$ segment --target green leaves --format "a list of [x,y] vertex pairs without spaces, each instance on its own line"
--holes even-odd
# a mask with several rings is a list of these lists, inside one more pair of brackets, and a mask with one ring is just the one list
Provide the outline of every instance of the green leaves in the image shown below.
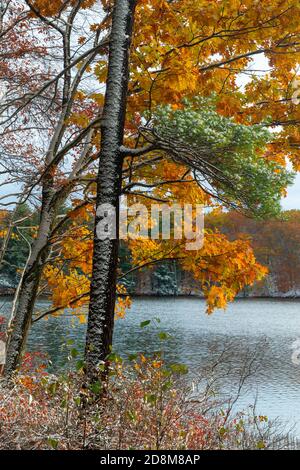
[[130,354],[128,355],[128,359],[130,362],[135,361],[138,357],[138,356],[135,352],[134,354]]
[[76,348],[72,348],[70,352],[72,358],[76,358],[77,357],[79,353],[77,349]]
[[115,352],[111,352],[107,358],[108,361],[110,362],[117,363],[115,364],[120,363],[120,365],[123,361],[123,360],[121,356]]
[[227,429],[225,427],[221,427],[219,430],[219,434],[221,438],[223,438],[227,432]]
[[145,328],[147,326],[151,323],[151,320],[148,320],[141,322],[140,325],[141,328]]
[[172,336],[165,332],[159,332],[158,334],[158,338],[162,341],[164,341],[172,338]]
[[265,448],[266,447],[264,442],[263,441],[259,441],[257,444],[257,449],[261,450]]
[[102,385],[100,381],[96,381],[89,385],[89,387],[90,391],[95,395],[99,395],[101,393],[102,389]]
[[188,373],[188,368],[185,364],[175,363],[177,364],[172,364],[171,363],[170,368],[172,372],[177,374],[184,375]]
[[268,146],[274,139],[274,135],[264,125],[247,125],[234,122],[232,118],[224,117],[217,112],[214,97],[208,98],[197,97],[193,101],[185,100],[183,109],[174,109],[169,106],[164,106],[157,109],[152,119],[152,128],[155,136],[165,143],[166,153],[180,162],[190,166],[194,173],[195,178],[202,187],[209,189],[212,194],[230,207],[241,209],[258,217],[275,216],[280,212],[280,202],[284,189],[293,182],[294,174],[288,171],[272,154]]
[[59,442],[55,439],[51,438],[48,438],[48,442],[52,449],[56,450],[58,446]]
[[135,410],[131,411],[133,410],[128,410],[127,415],[129,419],[133,422],[134,422],[138,421],[138,415],[136,411]]
[[77,360],[76,366],[76,370],[79,371],[83,370],[85,365],[85,362],[83,360],[79,360],[78,362]]
[[150,393],[145,394],[145,398],[144,396],[146,402],[152,405],[156,405],[155,404],[158,398],[156,394]]

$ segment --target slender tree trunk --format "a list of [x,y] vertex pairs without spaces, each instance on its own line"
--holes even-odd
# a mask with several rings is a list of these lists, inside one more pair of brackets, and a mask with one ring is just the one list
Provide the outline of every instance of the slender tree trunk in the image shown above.
[[1,266],[4,260],[8,246],[11,235],[13,228],[14,218],[16,214],[18,207],[18,203],[16,203],[16,207],[15,208],[10,216],[9,224],[8,225],[7,232],[2,243],[2,245],[0,251],[0,266]]
[[[136,0],[116,0],[113,13],[109,55],[108,72],[105,101],[102,117],[101,134],[101,146],[97,184],[97,200],[96,207],[99,215],[99,209],[104,203],[114,207],[116,212],[116,224],[118,233],[119,197],[121,191],[122,165],[123,158],[120,148],[123,142],[129,71],[129,53],[131,42]],[[85,357],[88,377],[93,377],[97,372],[97,366],[108,357],[112,341],[114,322],[114,313],[116,293],[116,275],[118,260],[118,249],[119,241],[117,232],[115,239],[99,239],[96,232],[97,224],[102,220],[101,216],[96,215],[95,226],[93,262],[93,270],[90,299]]]
[[44,186],[43,197],[39,229],[37,237],[33,243],[31,253],[24,272],[22,278],[17,301],[17,305],[9,326],[7,344],[6,361],[4,369],[4,374],[9,376],[15,371],[19,364],[26,342],[31,323],[33,311],[36,299],[42,271],[43,264],[48,255],[47,247],[49,247],[48,243],[52,225],[55,218],[55,208],[51,206],[52,196],[52,182]]
[[[53,176],[49,173],[44,175],[42,195],[42,202],[39,227],[38,233],[31,246],[31,251],[22,275],[16,294],[8,327],[6,362],[4,370],[5,375],[10,376],[20,364],[21,357],[26,345],[28,333],[31,326],[33,313],[44,265],[48,257],[51,246],[50,240],[52,235],[52,230],[55,223],[57,212],[68,196],[73,186],[74,182],[64,186],[58,191],[55,189]],[[71,178],[75,178],[77,171],[80,171],[80,163],[77,168],[72,171]],[[89,150],[91,144],[87,140],[87,146],[82,155],[82,159]]]

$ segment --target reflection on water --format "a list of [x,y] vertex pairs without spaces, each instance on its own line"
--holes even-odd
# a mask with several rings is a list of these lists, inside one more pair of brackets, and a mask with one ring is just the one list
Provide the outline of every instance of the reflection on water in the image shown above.
[[[300,366],[294,365],[291,360],[292,344],[295,340],[300,339],[300,300],[267,300],[245,299],[234,302],[225,312],[217,311],[211,316],[205,315],[205,305],[203,300],[188,298],[141,298],[134,300],[132,308],[128,313],[125,319],[117,320],[114,338],[114,349],[123,354],[141,351],[150,353],[159,350],[162,346],[156,332],[163,330],[171,334],[172,338],[163,344],[166,360],[174,362],[181,362],[187,364],[192,372],[198,370],[204,365],[214,360],[216,356],[229,341],[232,353],[230,359],[234,368],[241,362],[246,350],[254,351],[263,344],[263,354],[260,358],[260,369],[249,380],[239,406],[243,407],[253,402],[255,395],[258,390],[257,407],[258,411],[272,418],[278,416],[291,422],[300,422],[300,413],[298,405],[300,386]],[[58,369],[66,363],[67,350],[64,345],[69,337],[75,339],[76,347],[82,351],[86,327],[68,316],[61,318],[53,318],[35,324],[31,332],[28,343],[28,350],[46,352],[52,360],[54,369]],[[160,324],[153,324],[141,330],[139,322],[157,317],[161,320]],[[1,306],[0,314],[8,310],[10,301],[6,299],[5,304]],[[224,388],[230,388],[230,381],[224,380]],[[40,302],[39,309],[46,308],[46,302]],[[300,435],[300,425],[297,425],[297,434]]]

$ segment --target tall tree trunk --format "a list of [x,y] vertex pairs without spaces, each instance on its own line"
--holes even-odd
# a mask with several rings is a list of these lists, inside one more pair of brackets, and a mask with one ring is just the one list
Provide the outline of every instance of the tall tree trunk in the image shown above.
[[55,219],[55,207],[52,206],[52,181],[45,184],[44,187],[39,229],[37,237],[33,243],[31,253],[23,274],[19,291],[16,308],[10,323],[9,327],[7,344],[6,361],[4,369],[4,375],[10,376],[15,371],[19,364],[26,342],[31,323],[33,311],[36,299],[42,271],[43,265],[48,254],[49,245],[48,244],[51,227]]
[[[87,333],[85,357],[88,377],[93,377],[97,370],[97,366],[104,361],[109,353],[112,342],[116,293],[116,276],[118,260],[118,234],[119,196],[121,191],[122,165],[123,158],[120,148],[123,142],[129,73],[129,54],[131,42],[136,0],[116,0],[113,13],[110,41],[108,72],[104,109],[102,114],[101,135],[101,146],[97,184],[97,199],[96,206],[98,214],[95,220],[93,267]],[[97,225],[102,219],[98,209],[104,204],[109,204],[115,208],[117,232],[115,239],[101,239],[96,236]]]

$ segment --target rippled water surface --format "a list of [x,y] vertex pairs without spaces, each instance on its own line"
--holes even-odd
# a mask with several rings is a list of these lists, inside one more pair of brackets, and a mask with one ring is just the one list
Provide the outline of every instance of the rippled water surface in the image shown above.
[[[300,300],[265,300],[247,299],[239,300],[230,305],[226,312],[217,311],[211,316],[205,315],[205,304],[203,300],[192,298],[138,298],[133,301],[133,305],[125,319],[117,320],[114,339],[114,349],[123,354],[141,351],[152,352],[162,348],[162,344],[157,335],[159,331],[166,331],[172,335],[171,339],[163,342],[166,360],[188,364],[190,371],[189,380],[194,380],[194,375],[205,365],[212,363],[224,349],[231,352],[223,357],[227,367],[231,370],[230,377],[224,377],[223,388],[229,392],[233,382],[238,381],[239,371],[246,357],[258,356],[259,370],[248,379],[238,406],[242,408],[252,403],[257,399],[257,411],[272,418],[278,416],[285,421],[296,423],[295,433],[300,437],[300,412],[299,408],[300,388],[300,365],[294,365],[291,358],[293,342],[300,338]],[[29,338],[28,349],[35,351],[44,351],[50,355],[54,368],[58,368],[65,364],[67,352],[64,345],[69,337],[74,338],[77,348],[82,349],[84,343],[85,325],[80,325],[69,316],[61,318],[53,318],[35,324]],[[10,299],[0,299],[1,313],[9,310]],[[153,320],[147,328],[140,328],[140,323],[145,320]],[[47,308],[47,302],[40,302],[39,309]],[[162,320],[157,324],[154,318]]]

